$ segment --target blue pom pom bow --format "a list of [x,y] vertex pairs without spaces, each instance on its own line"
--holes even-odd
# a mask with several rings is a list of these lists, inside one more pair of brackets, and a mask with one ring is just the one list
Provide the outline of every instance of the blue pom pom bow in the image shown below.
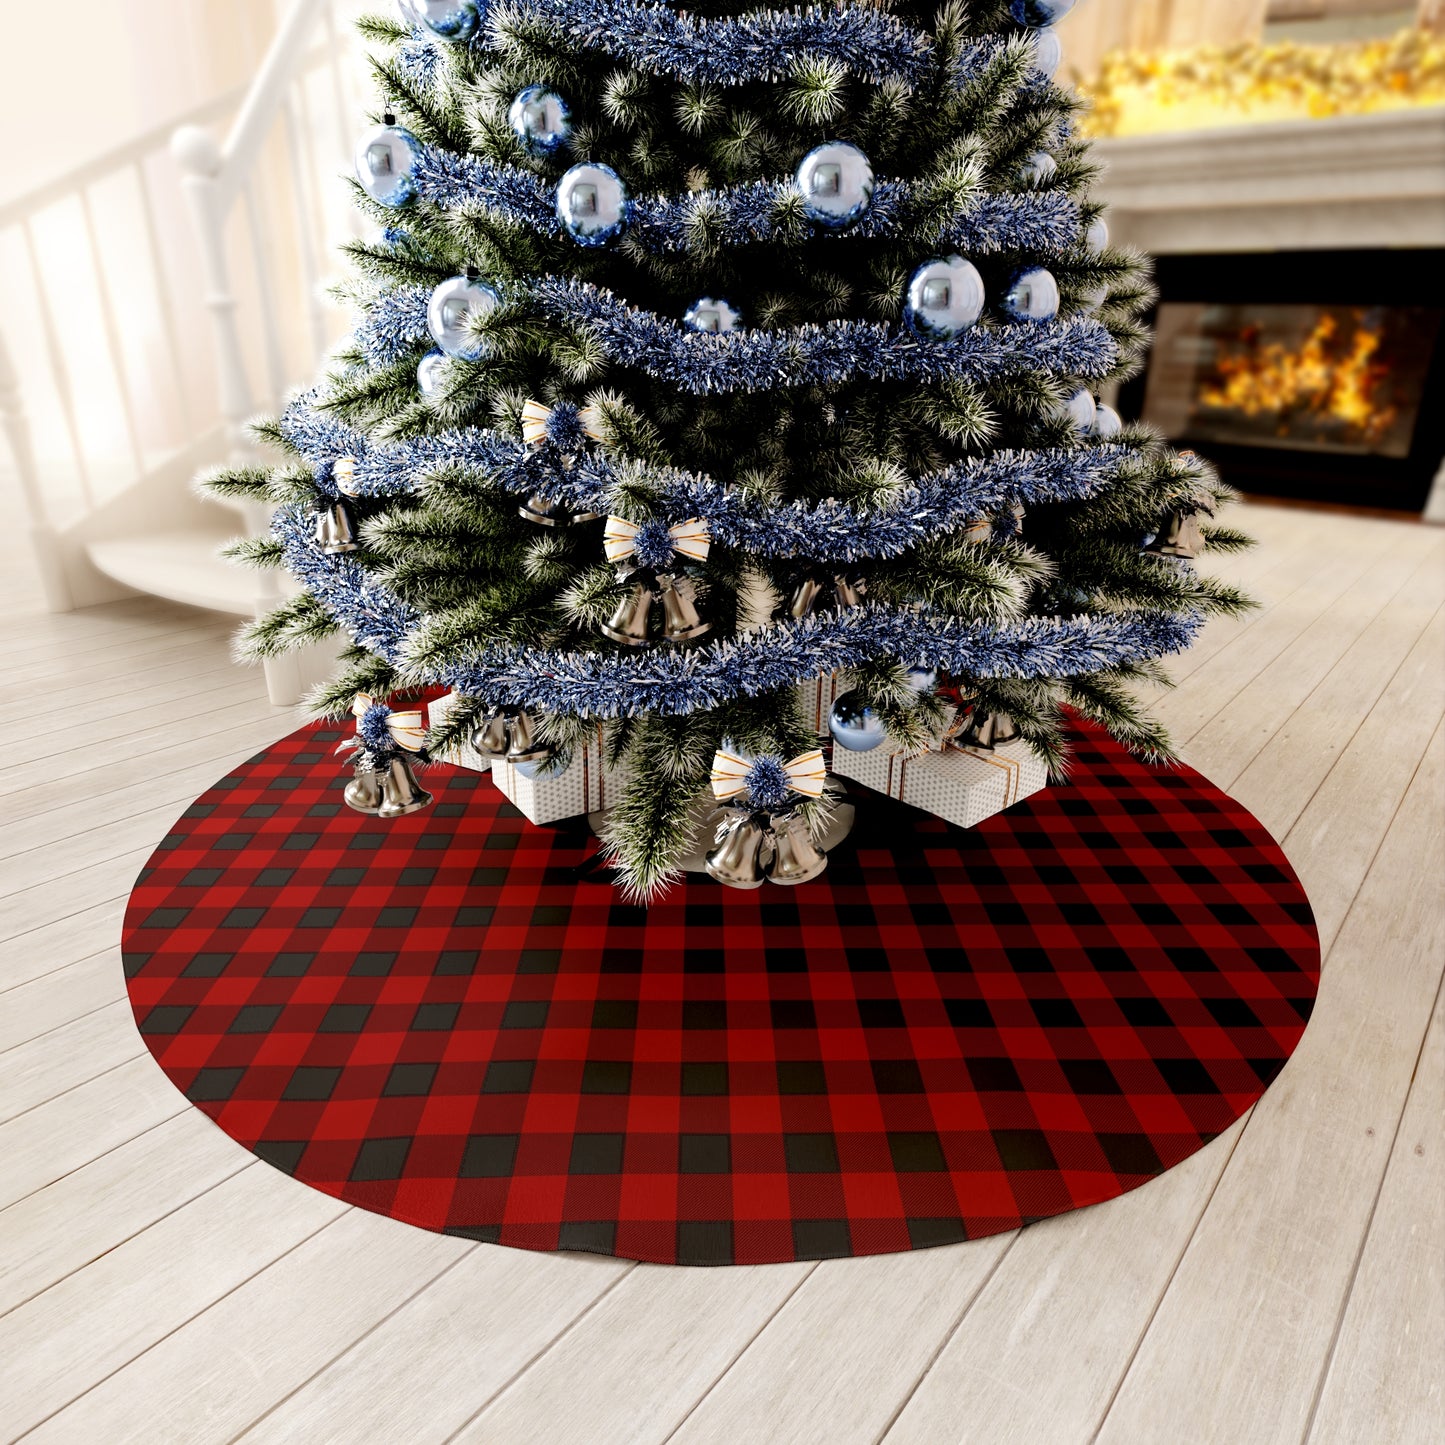
[[745,798],[752,807],[762,810],[775,810],[782,807],[792,795],[812,799],[821,797],[826,786],[827,770],[821,749],[812,750],[786,762],[772,754],[750,757],[724,747],[716,753],[710,779],[713,794],[721,802],[733,802]]
[[353,705],[353,714],[357,721],[356,734],[339,745],[337,751],[360,749],[376,758],[384,758],[400,752],[419,754],[424,750],[426,735],[425,717],[421,711],[393,712],[390,707],[365,694],[359,694]]

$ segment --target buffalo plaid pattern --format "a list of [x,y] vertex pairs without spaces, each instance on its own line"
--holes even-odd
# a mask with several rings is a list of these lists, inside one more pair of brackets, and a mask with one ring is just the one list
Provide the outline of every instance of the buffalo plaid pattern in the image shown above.
[[439,801],[429,812],[387,824],[350,813],[332,750],[341,734],[312,726],[280,742],[216,785],[186,812],[140,876],[128,910],[123,953],[135,1015],[148,1046],[178,1088],[232,1137],[269,1163],[346,1202],[452,1235],[539,1250],[584,1250],[671,1264],[761,1263],[900,1251],[975,1238],[1108,1199],[1143,1184],[1212,1140],[1260,1096],[1299,1042],[1317,992],[1319,948],[1310,908],[1282,852],[1250,814],[1191,771],[1147,769],[1096,730],[1078,727],[1075,777],[968,832],[861,790],[858,825],[823,877],[799,888],[742,893],[693,877],[649,910],[620,900],[582,823],[533,828],[486,779],[440,766],[426,776]]

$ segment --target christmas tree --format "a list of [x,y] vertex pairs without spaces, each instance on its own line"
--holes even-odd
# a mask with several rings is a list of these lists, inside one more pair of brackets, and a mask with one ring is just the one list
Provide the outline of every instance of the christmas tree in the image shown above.
[[599,733],[631,778],[607,825],[607,846],[626,888],[650,897],[676,873],[720,749],[739,760],[752,801],[777,808],[789,797],[815,826],[828,805],[785,767],[817,746],[796,685],[841,670],[851,691],[832,718],[843,746],[924,745],[946,719],[940,680],[981,717],[1004,714],[1057,771],[1066,766],[1061,709],[1071,706],[1147,757],[1167,759],[1170,743],[1135,697],[1210,614],[1249,605],[1237,592],[1195,572],[1193,554],[1248,545],[1213,519],[1231,496],[1205,464],[1120,419],[1097,395],[1138,366],[1151,290],[1144,260],[1109,243],[1086,147],[1072,137],[1079,101],[1056,83],[1058,18],[1073,0],[874,0],[772,12],[707,0],[688,11],[652,0],[402,0],[401,18],[364,21],[383,102],[359,148],[356,197],[381,234],[348,248],[359,326],[323,381],[258,431],[290,456],[278,469],[234,468],[206,480],[211,491],[275,504],[274,534],[233,549],[247,562],[290,569],[302,590],[246,634],[245,651],[262,657],[344,632],[344,670],[312,700],[322,715],[357,715],[363,773],[423,744],[404,698],[440,685],[464,699],[425,744],[434,753],[488,726],[520,759],[565,762]]

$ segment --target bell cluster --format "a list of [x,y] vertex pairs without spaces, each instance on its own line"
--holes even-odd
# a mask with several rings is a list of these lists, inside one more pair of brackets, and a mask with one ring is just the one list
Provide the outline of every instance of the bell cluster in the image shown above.
[[828,867],[828,857],[814,838],[807,819],[794,808],[776,812],[730,807],[720,810],[721,818],[716,824],[713,847],[706,856],[706,871],[711,877],[729,887],[745,890],[758,889],[770,882],[782,886],[797,886],[820,876]]

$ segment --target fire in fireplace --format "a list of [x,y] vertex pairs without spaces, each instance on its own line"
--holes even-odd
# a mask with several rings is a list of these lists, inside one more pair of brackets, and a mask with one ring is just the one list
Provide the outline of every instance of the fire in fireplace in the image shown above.
[[1419,507],[1441,456],[1442,306],[1417,283],[1438,254],[1402,252],[1364,257],[1312,253],[1266,257],[1166,258],[1160,265],[1161,300],[1155,321],[1155,341],[1145,377],[1124,403],[1176,442],[1189,443],[1218,463],[1225,477],[1245,490],[1394,507]]
[[1441,318],[1440,311],[1421,307],[1385,307],[1171,303],[1160,307],[1155,361],[1146,390],[1144,418],[1172,435],[1247,445],[1329,450],[1399,458],[1408,457]]

